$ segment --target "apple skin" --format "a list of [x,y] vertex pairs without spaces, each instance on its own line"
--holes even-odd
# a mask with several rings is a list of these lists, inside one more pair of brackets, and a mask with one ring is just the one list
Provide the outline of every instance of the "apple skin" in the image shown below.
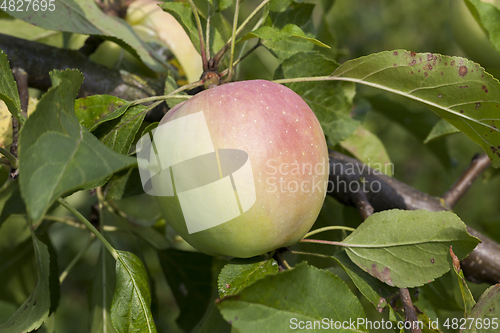
[[[177,197],[156,197],[166,221],[189,243],[199,251],[211,255],[220,255],[244,258],[260,255],[278,248],[295,244],[310,230],[320,211],[326,194],[329,171],[327,146],[322,128],[313,112],[300,96],[285,86],[264,80],[252,80],[225,84],[199,93],[189,100],[177,105],[167,113],[158,126],[185,116],[203,111],[213,144],[215,149],[239,149],[247,152],[251,164],[256,193],[255,202],[251,208],[239,216],[225,223],[194,233],[189,234]],[[157,149],[161,150],[161,143],[156,142]]]

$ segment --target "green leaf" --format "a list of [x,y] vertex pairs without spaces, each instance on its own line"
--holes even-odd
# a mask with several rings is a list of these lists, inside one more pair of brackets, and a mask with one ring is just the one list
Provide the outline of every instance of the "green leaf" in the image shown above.
[[136,134],[141,126],[148,109],[146,106],[140,105],[136,105],[126,109],[125,113],[116,119],[108,121],[99,125],[93,132],[96,137],[108,147],[121,154],[128,154]]
[[450,270],[448,259],[451,245],[458,257],[463,260],[475,247],[480,241],[467,233],[465,224],[453,213],[444,211],[434,212],[423,210],[408,211],[395,209],[376,213],[368,218],[342,242],[348,247],[346,251],[351,260],[364,270],[389,285],[404,288],[420,286],[432,281]]
[[269,10],[275,12],[281,12],[286,10],[293,2],[293,0],[271,0],[269,3]]
[[[88,97],[77,99],[75,102],[75,113],[81,125],[91,131],[100,124],[105,121],[115,119],[126,111],[126,109],[120,109],[121,113],[115,112],[129,102],[111,95],[93,95]],[[114,117],[110,117],[112,113]]]
[[24,118],[21,114],[21,108],[17,85],[10,68],[7,56],[3,50],[0,50],[0,99],[4,101],[12,115],[22,122],[23,122]]
[[[175,80],[172,76],[170,76],[166,78],[164,94],[166,95],[170,93],[179,88]],[[176,105],[184,101],[185,100],[177,99],[167,99],[166,102],[169,108],[173,108]],[[183,91],[178,94],[182,95],[186,95],[188,94],[184,91]]]
[[30,23],[45,29],[91,35],[98,35],[110,40],[119,44],[131,53],[139,57],[148,67],[157,72],[166,71],[167,65],[155,51],[153,48],[141,40],[131,27],[123,20],[116,17],[112,17],[107,15],[99,9],[94,1],[80,0],[58,0],[56,3],[56,10],[37,11],[29,10],[8,12],[14,17]]
[[401,50],[395,50],[378,53],[348,61],[337,68],[330,77],[335,80],[341,80],[363,84],[408,97],[424,104],[441,117],[464,133],[475,142],[482,146],[487,153],[495,167],[500,167],[500,131],[496,124],[500,119],[499,115],[500,105],[495,99],[500,93],[500,83],[477,64],[464,58],[444,56],[430,53],[418,53]]
[[293,24],[288,24],[281,29],[275,27],[263,26],[247,34],[240,39],[239,42],[247,40],[253,38],[260,38],[264,40],[268,40],[272,42],[278,42],[291,37],[300,38],[308,41],[314,44],[322,47],[329,48],[329,46],[313,38],[309,37],[297,26]]
[[25,214],[26,210],[23,200],[20,193],[18,181],[10,181],[9,179],[9,184],[0,191],[0,228],[7,219],[11,214]]
[[103,245],[101,245],[100,254],[96,266],[96,272],[89,291],[90,319],[90,332],[97,333],[111,333],[116,332],[112,324],[110,317],[110,312],[111,304],[115,287],[115,260]]
[[118,255],[116,262],[116,286],[110,310],[111,320],[116,331],[120,333],[131,332],[156,332],[156,327],[151,312],[151,296],[148,284],[148,277],[144,266],[140,259],[132,253],[125,251],[117,251]]
[[194,16],[190,6],[187,1],[185,2],[166,2],[161,4],[160,7],[165,11],[171,14],[182,26],[190,38],[192,43],[199,52],[200,43],[198,31],[194,20]]
[[272,22],[272,26],[282,29],[284,27],[288,24],[293,24],[299,27],[302,31],[307,32],[314,32],[314,26],[312,18],[314,7],[315,9],[315,4],[309,3],[296,3],[294,2],[285,10],[281,12],[271,12],[269,16]]
[[[441,120],[436,114],[428,112],[426,107],[416,102],[410,104],[407,98],[397,95],[378,91],[376,94],[369,94],[366,98],[374,109],[392,121],[398,124],[404,128],[421,142],[423,142],[436,123]],[[430,150],[446,169],[450,166],[450,158],[446,144],[442,139],[436,141],[427,143],[425,147]]]
[[39,100],[35,111],[26,121],[20,133],[19,143],[20,181],[21,194],[26,204],[29,215],[33,221],[38,221],[44,214],[49,206],[60,196],[70,191],[103,182],[115,172],[131,166],[136,163],[135,159],[117,153],[107,147],[80,125],[74,111],[74,102],[83,77],[79,72],[72,70],[50,72],[54,86]]
[[34,235],[32,235],[33,246],[35,253],[37,282],[34,289],[31,294],[16,312],[11,316],[9,320],[0,327],[0,332],[5,333],[20,333],[29,332],[40,327],[44,321],[48,318],[51,307],[50,282],[50,256],[48,247]]
[[108,182],[106,188],[105,192],[105,196],[106,200],[117,200],[137,195],[144,194],[144,189],[143,189],[139,173],[138,168],[129,168],[131,169],[124,170],[114,174]]
[[207,308],[211,293],[211,285],[212,275],[211,271],[212,263],[212,257],[206,255],[201,253],[182,251],[171,249],[158,251],[158,255],[163,272],[173,293],[181,313],[177,319],[178,325],[186,331],[190,331],[203,316]]
[[[223,316],[232,326],[237,328],[242,333],[249,333],[260,332],[265,333],[290,332],[299,321],[304,321],[303,326],[308,322],[321,321],[325,318],[335,321],[356,322],[356,318],[366,318],[359,300],[352,293],[346,284],[338,277],[329,272],[301,263],[291,270],[286,271],[264,277],[241,291],[238,295],[226,297],[219,302],[218,306]],[[353,329],[341,329],[335,331],[342,332],[367,332],[366,328],[355,324]]]
[[500,52],[500,10],[495,4],[482,1],[478,0],[464,0],[468,6],[472,9],[481,26],[486,30],[488,37],[490,41],[495,48],[497,52]]
[[377,136],[360,126],[350,137],[340,142],[340,145],[351,153],[354,157],[381,173],[384,173],[389,176],[392,176],[393,170],[392,164],[389,156],[383,144]]
[[215,332],[220,333],[236,333],[235,329],[225,321],[217,307],[217,303],[219,298],[217,283],[218,276],[220,272],[227,260],[215,258],[212,258],[211,285],[211,296],[209,300],[207,309],[201,319],[191,331],[191,333],[211,333]]
[[222,11],[232,6],[235,2],[235,0],[209,0],[212,4],[215,11],[217,12]]
[[[458,282],[460,289],[464,306],[465,314],[465,318],[469,317],[471,312],[473,308],[476,303],[472,294],[465,280],[463,272],[458,266],[458,270],[454,264],[452,264],[452,273]],[[454,255],[452,251],[452,256]],[[456,260],[458,261],[458,257]]]
[[443,137],[452,134],[453,134],[461,132],[444,119],[441,119],[441,120],[437,122],[428,135],[424,141],[426,144],[435,139]]
[[498,332],[498,321],[500,317],[500,284],[496,284],[487,289],[482,295],[473,309],[472,312],[468,318],[468,322],[470,325],[470,318],[475,318],[471,326],[461,332],[468,333],[489,333]]
[[33,264],[35,257],[33,249],[33,242],[31,238],[27,219],[23,216],[17,215],[13,215],[3,220],[0,232],[0,300],[20,306],[28,298],[34,287],[36,282],[36,268]]
[[[326,135],[331,143],[335,144],[349,137],[359,126],[359,122],[351,118],[349,114],[352,108],[352,102],[355,92],[355,87],[351,83],[333,82],[302,82],[288,84],[286,85],[300,95],[308,104],[314,112],[319,120]],[[317,52],[301,52],[283,61],[275,73],[275,79],[282,78],[290,78],[310,76],[319,76],[329,73],[337,68],[338,64],[334,61],[329,59]]]
[[220,298],[227,296],[237,294],[243,289],[260,279],[270,274],[276,274],[279,270],[279,265],[274,259],[270,258],[264,259],[257,257],[250,260],[238,259],[234,259],[224,266],[219,275],[218,280],[218,290]]
[[398,292],[398,288],[390,287],[388,286],[377,279],[373,279],[371,275],[364,271],[350,260],[345,251],[339,251],[332,258],[337,261],[349,276],[360,292],[380,311],[388,305],[386,299]]

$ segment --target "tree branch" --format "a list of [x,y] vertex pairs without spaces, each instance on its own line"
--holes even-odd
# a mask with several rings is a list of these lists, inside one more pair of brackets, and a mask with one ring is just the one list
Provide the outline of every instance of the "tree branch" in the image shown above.
[[443,196],[443,199],[448,207],[453,208],[459,200],[460,200],[470,187],[478,176],[491,165],[491,161],[485,153],[481,155],[477,155],[472,159],[471,163],[465,172],[461,176]]
[[39,43],[0,34],[0,48],[7,54],[11,68],[18,67],[22,68],[29,74],[28,83],[30,87],[46,90],[51,87],[49,72],[55,69],[62,70],[69,68],[79,69],[83,74],[85,79],[79,92],[80,98],[96,94],[107,94],[116,96],[130,101],[164,93],[164,80],[140,77],[124,71],[113,70],[90,61],[87,57],[78,51],[74,50],[61,49]]
[[409,291],[407,288],[401,288],[400,291],[400,297],[403,303],[406,320],[407,321],[412,323],[410,331],[412,332],[410,333],[422,333],[422,331],[418,326],[418,320],[417,315],[414,308]]
[[[408,210],[425,209],[431,211],[451,210],[441,198],[431,196],[421,192],[401,182],[367,166],[355,159],[334,151],[330,151],[330,173],[328,193],[342,203],[353,206],[359,206],[359,193],[351,193],[348,185],[363,179],[363,193],[376,212],[391,209],[404,209]],[[500,282],[500,245],[472,228],[468,227],[468,232],[482,241],[466,259],[462,260],[461,264],[466,278],[474,282],[481,282],[496,283]]]

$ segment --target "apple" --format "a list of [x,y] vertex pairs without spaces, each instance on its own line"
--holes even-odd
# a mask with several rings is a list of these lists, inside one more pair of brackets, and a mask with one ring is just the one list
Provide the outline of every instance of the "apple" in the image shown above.
[[[162,119],[145,154],[139,149],[138,158],[142,182],[146,192],[155,195],[166,221],[193,247],[206,254],[248,258],[297,243],[310,230],[320,211],[326,194],[329,171],[327,144],[321,126],[313,112],[301,97],[285,86],[264,80],[252,80],[225,84],[204,91],[171,109]],[[147,164],[143,158],[150,156]]]
[[[453,34],[455,39],[463,50],[471,60],[476,61],[484,67],[500,68],[500,55],[490,42],[486,33],[474,17],[463,0],[451,0],[451,13],[450,17]],[[491,3],[500,8],[500,0],[483,0],[483,2]]]

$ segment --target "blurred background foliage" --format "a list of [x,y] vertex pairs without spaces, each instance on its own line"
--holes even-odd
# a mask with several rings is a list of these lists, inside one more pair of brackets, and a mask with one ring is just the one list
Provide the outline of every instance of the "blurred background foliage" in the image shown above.
[[[317,49],[326,55],[340,62],[377,52],[396,49],[405,49],[417,52],[432,52],[468,57],[457,42],[457,31],[453,33],[450,22],[455,18],[451,10],[452,2],[462,2],[462,0],[318,0],[314,15],[314,27],[320,40],[332,46],[331,50]],[[424,144],[423,140],[438,119],[430,110],[415,102],[395,97],[370,89],[357,86],[357,106],[362,106],[363,126],[381,139],[394,165],[394,177],[424,192],[437,196],[443,194],[467,166],[474,155],[481,152],[481,148],[462,134],[455,134],[437,139],[430,144]],[[61,287],[61,301],[55,316],[55,332],[88,332],[88,319],[87,290],[81,286],[90,287],[101,245],[96,240],[69,273]],[[118,249],[128,249],[140,254],[153,278],[153,292],[158,296],[152,301],[158,329],[164,332],[182,332],[174,321],[180,312],[164,277],[158,257],[144,241],[125,232],[106,232]],[[478,180],[456,207],[456,212],[464,222],[500,242],[500,208],[498,204],[500,178],[490,169],[482,179]],[[55,222],[48,231],[57,252],[60,271],[64,269],[88,241],[89,233],[85,230]],[[260,48],[243,62],[238,70],[238,79],[273,78],[274,71],[280,63],[265,48]],[[355,209],[342,206],[328,197],[317,224],[334,224],[355,226],[361,221]],[[121,209],[131,216],[154,221],[159,212],[151,198],[144,195],[115,202]],[[33,39],[32,33],[38,33],[38,41],[63,47],[71,36],[28,28],[25,23],[18,22],[17,36]],[[87,217],[91,216],[90,206],[96,202],[96,198],[85,191],[73,195],[68,200]],[[6,321],[19,305],[0,301],[0,322]],[[437,313],[423,301],[416,304],[420,307],[427,309],[429,315],[460,316],[463,311]],[[179,240],[167,227],[167,238],[173,247],[189,249],[188,245]],[[248,0],[242,3],[241,17],[246,17],[260,1]],[[476,300],[486,285],[472,285]],[[59,206],[50,215],[61,216],[70,215]],[[369,305],[364,309],[373,317],[381,316]],[[13,22],[4,16],[0,21],[0,28]],[[456,25],[463,28],[458,34],[467,33],[467,26],[461,21]],[[0,182],[7,177],[7,170],[1,169]],[[45,324],[39,331],[48,332],[51,325]],[[230,9],[224,13],[231,22],[232,13]],[[146,210],[149,218],[143,217]]]

